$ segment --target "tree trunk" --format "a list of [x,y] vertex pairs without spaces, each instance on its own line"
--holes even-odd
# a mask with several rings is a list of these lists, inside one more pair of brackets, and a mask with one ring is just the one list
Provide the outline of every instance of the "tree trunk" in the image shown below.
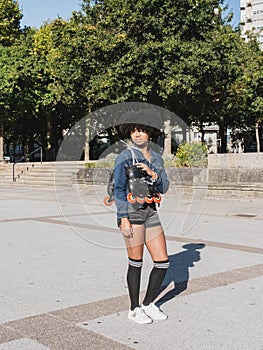
[[202,121],[200,124],[200,129],[199,130],[201,134],[201,143],[204,144],[205,144],[204,133],[205,135],[204,131],[204,127]]
[[84,154],[84,160],[86,161],[90,160],[90,142],[91,124],[91,120],[90,113],[86,116],[85,123],[85,137]]
[[259,129],[259,120],[257,120],[255,126],[256,140],[257,148],[257,152],[260,152],[260,144]]
[[190,142],[190,132],[188,132],[188,137],[187,134],[187,128],[185,123],[183,123],[182,128],[182,138],[183,142]]
[[167,119],[164,123],[164,132],[165,136],[164,143],[164,147],[163,154],[166,155],[171,155],[171,144],[172,146],[171,137],[171,130],[170,119]]
[[44,111],[45,116],[46,120],[46,159],[47,161],[54,160],[53,149],[54,145],[53,138],[53,127],[52,116],[52,112],[48,111]]
[[3,125],[0,125],[0,161],[3,161],[4,157],[4,142],[3,138],[4,134],[4,130]]
[[220,127],[220,132],[219,130],[220,138],[221,142],[220,153],[227,153],[227,126],[225,124],[221,124]]

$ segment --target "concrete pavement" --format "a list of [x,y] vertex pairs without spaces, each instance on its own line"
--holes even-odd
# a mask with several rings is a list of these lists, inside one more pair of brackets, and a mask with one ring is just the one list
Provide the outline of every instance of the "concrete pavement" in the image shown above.
[[[105,194],[105,188],[99,186],[75,187],[47,189],[39,188],[31,189],[14,185],[1,188],[0,209],[0,253],[1,275],[0,302],[0,350],[38,350],[159,349],[197,350],[202,349],[263,350],[262,294],[263,284],[263,199],[208,198],[205,193],[197,193],[188,198],[182,197],[171,189],[165,197],[159,211],[166,234],[171,265],[163,284],[163,295],[158,302],[169,317],[167,321],[140,326],[126,319],[128,304],[126,279],[127,260],[123,240],[116,227],[115,207],[103,207],[102,200]],[[148,275],[152,267],[150,255],[145,252],[142,280],[142,292],[146,289]]]

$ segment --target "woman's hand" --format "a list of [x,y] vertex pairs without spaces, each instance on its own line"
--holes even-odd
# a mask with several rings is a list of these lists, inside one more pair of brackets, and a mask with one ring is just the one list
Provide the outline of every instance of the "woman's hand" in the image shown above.
[[133,238],[133,229],[131,224],[128,218],[122,218],[121,220],[120,229],[124,237],[129,238]]
[[139,168],[144,171],[151,177],[153,181],[156,181],[158,177],[158,175],[144,163],[136,163],[135,165]]

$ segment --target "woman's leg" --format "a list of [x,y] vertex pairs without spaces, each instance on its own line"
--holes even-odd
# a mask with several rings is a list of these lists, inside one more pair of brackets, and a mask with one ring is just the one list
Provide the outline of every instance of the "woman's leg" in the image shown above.
[[154,227],[150,227],[146,229],[145,239],[147,248],[151,256],[153,261],[157,260],[158,261],[167,260],[168,258],[165,235],[161,226],[156,226]]
[[154,263],[154,266],[150,274],[147,290],[143,301],[143,305],[146,306],[153,302],[157,295],[159,289],[164,279],[167,270],[169,266],[169,261],[167,252],[166,243],[165,237],[161,226],[156,226],[158,227],[154,227],[146,229],[146,245]]
[[124,237],[127,249],[128,257],[128,262],[127,281],[131,305],[130,308],[132,310],[139,306],[140,283],[141,279],[141,270],[143,262],[143,251],[144,245],[145,229],[144,225],[133,225],[133,233],[134,231],[133,237],[129,238]]

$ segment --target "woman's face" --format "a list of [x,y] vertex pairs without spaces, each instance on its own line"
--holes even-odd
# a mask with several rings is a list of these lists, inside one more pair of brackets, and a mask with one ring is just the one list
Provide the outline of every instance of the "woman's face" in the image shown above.
[[135,129],[131,131],[131,138],[132,140],[137,146],[142,147],[146,146],[148,142],[149,138],[149,135],[144,131]]

